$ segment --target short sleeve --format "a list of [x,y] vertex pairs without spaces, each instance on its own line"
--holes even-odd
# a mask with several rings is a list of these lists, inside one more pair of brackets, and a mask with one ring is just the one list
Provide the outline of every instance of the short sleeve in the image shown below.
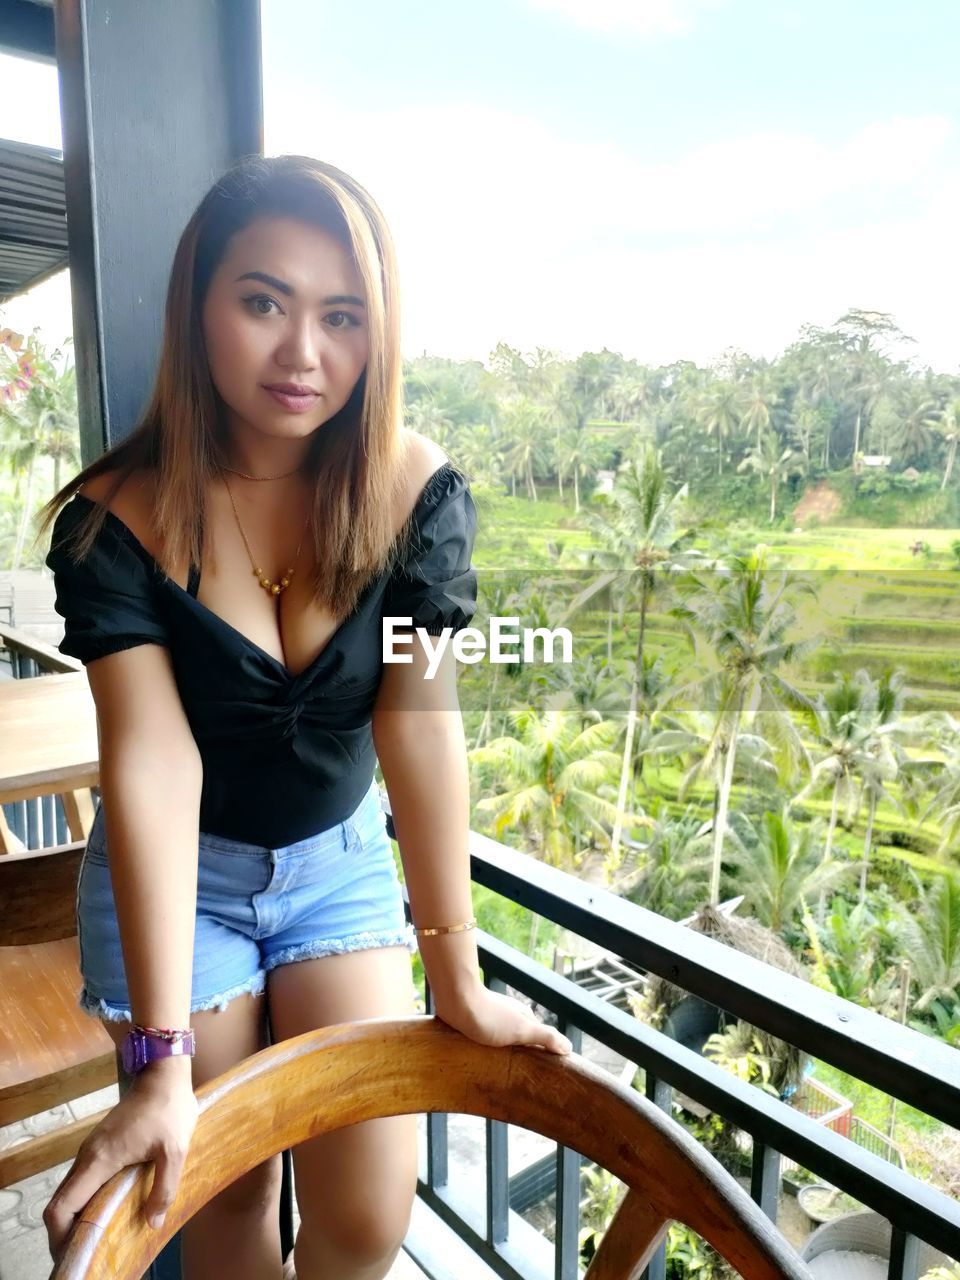
[[466,478],[448,461],[435,472],[423,490],[413,511],[412,534],[404,557],[394,568],[385,598],[384,615],[412,617],[412,626],[422,628],[430,635],[439,635],[446,627],[455,633],[468,625],[477,608],[477,578],[471,562],[477,524],[476,508]]
[[158,568],[147,563],[145,553],[118,519],[108,514],[87,555],[78,563],[73,559],[72,545],[81,523],[91,513],[91,504],[81,496],[64,505],[55,522],[46,564],[53,574],[56,593],[55,609],[65,620],[65,635],[58,649],[84,663],[143,644],[166,644],[168,639],[158,600]]

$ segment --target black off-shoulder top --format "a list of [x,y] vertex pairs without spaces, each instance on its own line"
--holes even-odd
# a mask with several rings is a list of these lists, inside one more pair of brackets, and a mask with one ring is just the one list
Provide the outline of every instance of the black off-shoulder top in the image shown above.
[[271,848],[291,844],[343,821],[357,806],[372,782],[376,763],[371,724],[373,706],[382,675],[382,617],[407,616],[433,636],[465,628],[476,610],[477,583],[471,560],[476,528],[476,509],[465,477],[448,461],[436,470],[421,492],[413,510],[413,534],[405,555],[364,587],[357,604],[311,664],[297,675],[196,599],[198,576],[192,574],[186,590],[171,580],[123,522],[109,512],[88,557],[76,565],[66,547],[93,501],[78,493],[57,516],[47,563],[55,578],[56,608],[67,624],[60,651],[86,662],[148,642],[168,647],[181,699],[204,764],[199,826],[202,831]]

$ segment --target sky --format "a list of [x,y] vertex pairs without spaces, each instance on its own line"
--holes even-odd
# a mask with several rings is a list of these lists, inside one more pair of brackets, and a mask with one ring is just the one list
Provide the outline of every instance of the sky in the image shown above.
[[[774,359],[808,323],[828,326],[851,307],[889,311],[914,342],[900,352],[941,371],[960,372],[956,227],[960,222],[960,82],[954,67],[960,40],[960,7],[955,0],[495,0],[323,3],[314,0],[262,0],[266,152],[310,153],[348,170],[380,203],[396,240],[401,273],[403,352],[485,360],[498,342],[570,356],[606,347],[652,365],[688,358],[706,364],[731,348]],[[35,87],[23,84],[32,110],[4,121],[24,139],[58,146],[56,88],[53,71],[23,62]]]

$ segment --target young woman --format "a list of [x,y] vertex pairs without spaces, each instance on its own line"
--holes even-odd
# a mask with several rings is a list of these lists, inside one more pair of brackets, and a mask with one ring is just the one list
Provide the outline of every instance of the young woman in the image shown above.
[[[466,625],[475,609],[476,583],[470,561],[477,516],[466,480],[435,444],[403,428],[396,265],[390,235],[376,203],[348,174],[314,159],[247,159],[224,176],[202,200],[181,237],[172,268],[156,388],[133,435],[80,473],[50,504],[52,570],[66,630],[61,649],[85,662],[101,729],[101,799],[77,889],[84,1007],[105,1022],[133,1078],[129,1090],[84,1145],[44,1214],[55,1255],[84,1204],[122,1166],[150,1159],[156,1166],[146,1214],[156,1224],[172,1201],[197,1117],[194,1088],[267,1044],[336,1022],[414,1012],[409,952],[414,948],[373,778],[378,759],[390,801],[424,965],[441,1019],[481,1044],[529,1043],[563,1054],[570,1043],[515,1001],[483,988],[471,926],[466,755],[451,656],[428,682],[422,645],[410,645],[411,664],[382,663],[382,617],[406,616],[433,635]],[[299,1280],[377,1280],[388,1273],[407,1228],[416,1182],[416,1118],[374,1120],[303,1144],[293,1155],[301,1226],[294,1251]],[[186,1280],[280,1278],[277,1157],[221,1192],[182,1231]]]

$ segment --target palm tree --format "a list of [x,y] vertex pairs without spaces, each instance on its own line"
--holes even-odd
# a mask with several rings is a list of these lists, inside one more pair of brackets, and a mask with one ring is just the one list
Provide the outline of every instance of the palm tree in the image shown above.
[[734,827],[734,850],[731,856],[738,885],[752,914],[765,925],[779,934],[791,924],[804,898],[816,892],[822,893],[850,872],[853,864],[820,858],[818,848],[822,833],[819,824],[803,824],[791,822],[786,807],[779,812],[765,811],[758,829],[745,814],[737,819],[742,832]]
[[914,880],[919,899],[919,909],[911,912],[904,911],[902,923],[905,954],[909,955],[912,979],[919,992],[913,1006],[914,1012],[927,1012],[935,1001],[944,1001],[953,1006],[960,1000],[960,885],[954,875],[942,874],[931,887],[926,890],[914,875]]
[[[889,784],[894,782],[912,767],[903,750],[903,743],[923,730],[926,720],[906,720],[902,714],[906,697],[902,671],[887,671],[880,676],[870,694],[874,702],[869,721],[870,733],[859,767],[862,797],[866,797],[868,809],[860,883],[859,902],[866,902],[867,876],[872,851],[873,833],[877,806],[884,797],[900,809],[902,804],[887,790]],[[924,767],[927,762],[918,762],[918,767]]]
[[917,461],[922,459],[929,453],[934,437],[934,428],[941,418],[938,402],[923,398],[909,409],[901,421],[897,442],[900,456],[905,460]]
[[[671,562],[678,567],[690,558],[680,555],[678,547],[688,530],[677,530],[683,519],[687,485],[671,493],[659,453],[649,446],[620,469],[611,497],[615,509],[610,518],[595,516],[588,523],[604,550],[595,558],[607,568],[570,605],[561,624],[614,582],[627,567],[636,571],[629,576],[627,590],[639,599],[639,623],[618,795],[618,811],[624,811],[633,755],[639,691],[643,670],[645,633],[649,605],[659,574]],[[615,869],[618,864],[622,822],[619,816],[614,825],[610,853],[610,868]]]
[[770,479],[770,508],[769,523],[774,524],[776,517],[776,499],[779,486],[794,474],[803,474],[805,470],[803,459],[790,448],[783,448],[775,431],[771,429],[764,431],[738,466],[738,472],[751,469],[757,472],[761,479]]
[[568,431],[559,437],[556,461],[558,476],[562,489],[562,477],[569,473],[573,477],[576,513],[580,513],[580,481],[591,479],[606,459],[609,449],[604,440],[592,434],[586,429]]
[[720,572],[712,584],[695,579],[697,589],[673,612],[707,640],[720,669],[687,687],[692,692],[713,697],[718,708],[711,742],[699,767],[709,769],[720,763],[722,771],[714,831],[710,905],[718,904],[722,853],[739,738],[744,717],[760,737],[771,744],[779,775],[792,777],[801,761],[808,762],[808,754],[790,710],[795,710],[808,720],[815,720],[815,704],[780,673],[781,668],[797,660],[816,643],[813,639],[795,641],[785,638],[796,621],[792,598],[802,592],[813,594],[810,584],[782,571],[776,581],[766,562],[766,549],[761,546],[747,556],[734,558],[732,572]]
[[731,437],[739,429],[743,411],[742,392],[734,382],[718,381],[700,397],[695,410],[697,422],[709,437],[715,434],[717,442],[718,476],[722,475],[723,441]]
[[891,363],[881,352],[880,345],[884,340],[905,342],[912,340],[900,330],[888,313],[851,309],[836,322],[833,329],[843,348],[851,380],[848,390],[856,415],[852,457],[855,469],[858,464],[862,428],[871,411],[888,387],[893,370]]
[[958,442],[960,438],[960,396],[954,396],[941,409],[935,423],[935,430],[947,445],[947,452],[940,489],[945,489],[950,480],[956,458]]
[[581,729],[585,729],[588,724],[612,718],[622,703],[626,686],[617,675],[609,660],[587,655],[570,664],[555,664],[548,673],[549,686],[557,696],[557,705],[576,709]]
[[671,818],[662,801],[658,800],[650,807],[654,823],[647,842],[641,845],[642,859],[639,872],[632,880],[623,882],[619,891],[632,901],[658,914],[677,919],[694,910],[702,900],[709,874],[709,822],[705,823],[689,805],[679,817]]
[[54,484],[59,488],[63,464],[79,466],[79,433],[75,370],[71,365],[59,372],[53,360],[59,353],[49,356],[41,343],[34,336],[27,351],[19,357],[18,366],[21,375],[16,384],[18,393],[0,400],[0,440],[19,490],[20,476],[25,477],[22,504],[12,558],[12,568],[19,568],[33,509],[33,498],[37,461],[46,456],[54,461]]
[[504,432],[507,442],[504,460],[513,480],[519,475],[526,483],[528,496],[535,502],[538,496],[533,473],[542,468],[546,460],[547,443],[544,433],[544,410],[527,397],[521,397],[509,405],[505,413]]
[[418,400],[406,405],[405,410],[406,424],[413,430],[427,437],[446,449],[448,448],[454,424],[441,407],[431,400]]
[[[496,838],[509,829],[521,829],[532,843],[531,851],[555,866],[572,869],[583,855],[574,834],[579,829],[589,830],[605,842],[616,816],[615,805],[601,794],[605,786],[611,789],[619,757],[610,749],[621,731],[617,721],[602,721],[581,729],[574,713],[552,705],[541,711],[529,705],[512,707],[508,715],[517,736],[504,735],[469,753],[470,764],[492,769],[496,783],[505,782],[504,788],[477,801],[476,810],[491,817]],[[648,821],[639,815],[632,820],[639,823]]]
[[455,444],[450,450],[451,456],[468,475],[492,488],[501,482],[503,461],[499,441],[491,425],[469,425],[457,432]]
[[773,384],[773,378],[770,370],[764,369],[756,374],[747,386],[744,398],[741,427],[747,434],[756,433],[756,445],[759,450],[761,442],[761,436],[771,428],[771,410],[778,404],[779,396]]
[[[822,861],[827,862],[831,859],[839,809],[843,806],[846,825],[852,824],[861,803],[855,780],[863,774],[869,756],[877,711],[878,686],[862,668],[855,675],[841,674],[829,690],[817,698],[817,723],[813,736],[821,754],[814,764],[809,782],[788,804],[788,810],[799,805],[819,789],[830,787],[831,807]],[[826,895],[821,890],[818,900],[817,923],[823,925]]]
[[954,848],[960,835],[960,721],[946,712],[941,712],[934,721],[937,744],[943,755],[935,780],[932,797],[921,815],[922,821],[933,815],[941,823],[941,842],[937,852],[941,856]]

